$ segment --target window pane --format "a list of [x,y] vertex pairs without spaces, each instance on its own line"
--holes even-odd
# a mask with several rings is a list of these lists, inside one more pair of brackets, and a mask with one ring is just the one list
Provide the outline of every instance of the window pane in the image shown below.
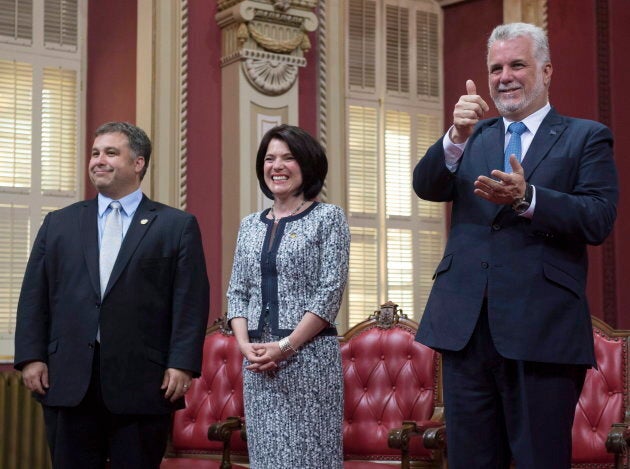
[[0,0],[0,41],[28,45],[32,44],[32,11],[33,7],[32,0]]
[[73,50],[77,50],[78,24],[78,7],[77,0],[45,0],[44,19],[44,40],[46,47],[54,49]]
[[387,90],[403,93],[409,92],[409,38],[408,9],[391,5],[386,5],[386,60]]
[[29,208],[26,206],[10,204],[0,204],[0,336],[10,335],[15,333],[15,315],[23,276],[29,252]]
[[42,141],[41,155],[42,191],[59,191],[70,195],[74,194],[77,184],[76,170],[77,146],[77,73],[73,70],[66,70],[59,68],[44,68],[42,99]]
[[438,38],[438,14],[425,11],[416,11],[416,18],[417,42],[416,52],[417,60],[417,94],[434,97],[439,97]]
[[349,116],[348,141],[349,152],[348,159],[348,199],[349,211],[354,214],[375,214],[377,210],[377,171],[378,147],[377,112],[375,108],[356,106],[349,106],[348,112]]
[[13,352],[14,316],[25,265],[34,236],[46,213],[54,209],[65,206],[77,200],[82,180],[80,169],[83,161],[80,157],[81,128],[82,65],[84,40],[79,40],[79,21],[85,25],[88,0],[0,0],[0,252],[0,361],[11,361]]
[[412,234],[411,230],[393,229],[387,229],[387,299],[393,301],[398,304],[409,317],[414,317],[414,290],[413,267]]
[[361,88],[374,89],[375,85],[375,63],[376,47],[375,43],[376,27],[376,6],[374,0],[350,0],[349,7],[348,23],[349,39],[349,55],[348,59],[349,81],[349,85]]
[[59,209],[63,207],[60,206],[43,206],[40,211],[41,217],[41,221],[42,223],[45,217],[48,213]]
[[410,142],[411,124],[410,117],[408,113],[391,110],[386,112],[385,137],[385,181],[386,215],[389,217],[394,215],[410,217],[411,213],[411,188],[410,184],[411,166],[411,146]]
[[32,115],[32,68],[30,64],[4,60],[0,60],[0,186],[11,188],[28,188],[31,184]]
[[349,267],[348,295],[349,301],[349,326],[351,327],[364,319],[378,307],[377,286],[377,230],[372,228],[350,227],[351,243]]
[[[394,301],[411,317],[418,318],[424,309],[437,259],[441,258],[445,228],[444,204],[421,201],[414,193],[411,184],[413,167],[441,134],[440,43],[441,7],[433,0],[349,0],[348,15],[346,73],[348,78],[346,91],[347,147],[347,195],[348,219],[353,237],[351,250],[349,288],[350,326],[386,300]],[[375,73],[374,90],[366,86],[366,66],[373,55]],[[367,44],[374,45],[374,54],[366,54]],[[367,11],[368,5],[377,11]]]

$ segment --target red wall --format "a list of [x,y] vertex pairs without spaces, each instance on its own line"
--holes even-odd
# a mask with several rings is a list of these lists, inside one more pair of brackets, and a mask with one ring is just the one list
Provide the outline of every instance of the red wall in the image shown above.
[[553,68],[552,80],[550,90],[550,102],[560,113],[581,118],[597,119],[597,80],[596,69],[597,61],[596,26],[594,18],[594,6],[595,0],[581,0],[572,2],[548,2],[548,32]]
[[[201,227],[211,285],[211,318],[221,314],[221,187],[221,110],[220,31],[214,20],[217,2],[210,0],[189,0],[188,159],[188,210],[197,216]],[[87,126],[86,147],[90,149],[94,129],[103,122],[111,120],[135,121],[136,0],[93,0],[89,2],[87,97],[86,122]],[[550,99],[560,113],[600,120],[601,87],[598,83],[598,62],[596,10],[599,0],[581,0],[573,2],[548,2],[548,19],[554,69]],[[445,126],[451,125],[453,105],[465,90],[465,82],[469,77],[476,82],[478,91],[488,102],[493,110],[487,116],[496,115],[488,93],[485,61],[487,37],[494,26],[502,22],[502,2],[495,0],[472,0],[444,7],[444,80]],[[619,235],[630,230],[630,196],[622,187],[613,247],[615,270],[605,278],[604,262],[608,262],[600,247],[592,248],[588,292],[593,314],[601,316],[604,303],[613,301],[616,311],[616,326],[630,328],[630,315],[621,313],[630,309],[630,289],[622,287],[630,283],[630,267],[626,267],[630,258],[630,248]],[[630,64],[625,46],[630,42],[630,6],[626,0],[608,0],[607,36],[610,41],[610,123],[616,138],[616,159],[620,174],[630,173],[630,164],[621,152],[630,147],[630,133],[624,131],[630,124],[630,117],[622,110],[630,100],[630,90],[623,82],[629,74]],[[313,48],[306,55],[308,66],[300,70],[299,125],[316,136],[318,112],[317,34],[310,33]],[[94,196],[94,191],[87,181],[86,196]],[[609,297],[612,282],[614,298]]]
[[[582,0],[578,2],[549,2],[549,34],[554,71],[551,90],[551,102],[562,113],[600,121],[610,126],[615,136],[615,158],[620,179],[630,172],[630,165],[624,156],[630,143],[630,136],[625,130],[630,124],[630,118],[619,104],[630,102],[630,93],[624,81],[630,72],[629,54],[623,49],[630,39],[630,31],[627,26],[630,19],[630,4],[623,0]],[[621,234],[630,229],[630,196],[621,184],[617,220],[614,231],[604,247],[589,247],[590,264],[588,292],[592,313],[603,318],[618,328],[630,328],[630,291],[624,287],[630,279],[630,268],[627,267],[630,251]],[[598,7],[603,9],[605,15],[598,15]],[[598,30],[604,34],[598,36]]]
[[[221,315],[221,253],[220,248],[221,188],[220,75],[220,31],[214,20],[217,2],[205,0],[189,0],[188,87],[188,136],[187,210],[198,218],[202,234],[211,288],[211,318]],[[136,88],[136,62],[137,4],[135,0],[93,0],[89,2],[88,21],[88,52],[86,136],[86,147],[91,148],[94,130],[101,124],[107,121],[119,120],[135,122]],[[86,176],[86,197],[95,197],[95,192]]]
[[501,3],[494,0],[477,0],[444,7],[444,38],[443,49],[444,65],[443,69],[444,83],[444,119],[445,131],[452,123],[453,108],[460,96],[466,93],[465,83],[467,79],[472,79],[477,87],[477,93],[483,97],[492,110],[484,117],[490,117],[497,114],[489,96],[486,61],[487,39],[494,26],[502,22],[502,10]]
[[[630,163],[620,153],[630,147],[630,133],[624,131],[630,126],[630,116],[621,110],[630,100],[630,91],[623,81],[630,74],[630,64],[625,46],[630,40],[630,4],[625,0],[610,0],[606,3],[596,0],[548,1],[548,27],[553,69],[550,102],[562,114],[602,121],[601,105],[606,102],[606,96],[601,95],[602,88],[598,82],[602,75],[598,58],[602,43],[598,43],[598,27],[607,32],[603,46],[609,46],[610,74],[609,88],[610,96],[609,122],[616,139],[615,148],[618,171],[621,175],[630,173]],[[494,0],[476,0],[451,5],[444,8],[444,65],[445,127],[451,126],[453,106],[465,91],[465,79],[470,78],[476,82],[478,93],[485,98],[492,110],[487,116],[497,115],[488,93],[485,63],[487,37],[495,25],[502,23],[503,14],[502,2]],[[630,314],[623,313],[630,310],[630,289],[624,287],[630,280],[630,268],[625,260],[630,259],[630,248],[619,234],[630,230],[630,195],[625,193],[622,186],[616,226],[606,247],[589,247],[590,266],[587,292],[593,315],[604,317],[604,311],[612,311],[612,316],[605,319],[617,328],[630,328]],[[597,5],[608,7],[608,16],[598,23]]]
[[627,107],[630,102],[630,88],[626,82],[630,76],[630,65],[628,47],[630,43],[630,2],[626,0],[609,0],[610,31],[610,85],[612,97],[610,101],[611,113],[611,126],[615,136],[615,157],[620,179],[620,199],[618,207],[618,216],[615,228],[616,238],[615,248],[616,252],[616,292],[618,328],[630,329],[630,257],[630,245],[626,237],[630,231],[630,192],[627,188],[627,183],[623,184],[626,175],[630,175],[630,131],[630,115],[627,111]]
[[188,174],[187,178],[188,190],[188,210],[197,217],[201,229],[211,288],[210,319],[218,317],[222,314],[221,269],[221,131],[221,72],[219,64],[220,56],[220,29],[215,23],[216,2],[205,0],[189,0],[188,87]]
[[[552,59],[554,67],[550,92],[550,102],[561,113],[573,116],[598,120],[597,74],[593,72],[597,69],[597,35],[595,19],[595,0],[583,0],[569,4],[565,2],[552,2],[549,6],[549,37]],[[603,278],[604,272],[602,247],[589,247],[589,261],[588,294],[592,314],[604,318],[603,304],[604,300]],[[580,74],[576,73],[576,64],[579,64]]]
[[[135,122],[136,86],[135,82],[136,72],[136,59],[137,5],[136,0],[116,0],[98,1],[91,0],[88,4],[87,84],[86,89],[86,158],[87,160],[92,145],[94,132],[98,126],[109,121],[124,121]],[[96,193],[86,174],[86,198],[94,197]]]

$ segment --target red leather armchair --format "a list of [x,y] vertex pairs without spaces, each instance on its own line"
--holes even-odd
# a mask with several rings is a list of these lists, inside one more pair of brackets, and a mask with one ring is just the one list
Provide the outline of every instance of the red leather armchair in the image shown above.
[[[588,370],[584,386],[575,413],[575,418],[573,428],[572,469],[622,469],[630,464],[627,453],[630,440],[630,399],[629,395],[630,381],[630,331],[616,331],[597,318],[593,318],[593,328],[595,351],[598,368]],[[422,423],[406,422],[399,431],[402,440],[408,440],[417,434],[417,427],[422,427]],[[433,442],[429,441],[429,448],[436,444],[443,448],[445,435],[442,427],[440,439]],[[403,468],[410,467],[403,461]],[[427,440],[425,431],[425,446]]]
[[[443,456],[440,441],[443,437],[443,411],[440,378],[440,357],[437,353],[414,340],[418,323],[406,318],[393,302],[388,302],[366,320],[349,330],[341,339],[344,380],[344,420],[343,427],[345,468],[384,467],[368,461],[390,461],[392,466],[400,467],[401,463],[408,465],[411,459],[415,467],[441,467]],[[426,449],[421,439],[410,441],[395,430],[405,421],[413,421],[417,426],[417,433],[425,433],[425,440],[433,440],[435,450]]]
[[629,365],[629,341],[630,331],[621,331],[612,329],[605,323],[597,318],[593,318],[593,329],[596,357],[599,368],[588,370],[584,386],[576,409],[573,430],[573,468],[618,468],[627,467],[627,449],[630,438]]
[[[367,319],[340,337],[344,378],[344,403],[345,407],[343,427],[345,469],[400,467],[402,462],[409,465],[410,459],[415,467],[441,467],[443,460],[443,414],[440,378],[440,355],[414,341],[418,323],[406,318],[394,303],[388,302]],[[241,418],[232,418],[212,425],[210,429],[213,438],[222,438],[230,443],[235,450],[240,447],[234,437],[240,433],[245,435]],[[426,450],[421,439],[411,442],[396,430],[406,419],[418,434],[423,434],[425,445],[433,445],[436,450]],[[223,415],[242,416],[236,408]],[[204,371],[213,366],[204,362]],[[186,448],[192,449],[194,445],[191,441]],[[229,459],[229,447],[225,454]],[[233,345],[236,354],[239,348]]]
[[228,420],[228,417],[238,416],[230,420],[240,424],[238,417],[244,415],[243,404],[242,375],[241,371],[242,359],[236,340],[226,325],[224,318],[220,318],[208,329],[204,343],[203,360],[201,376],[193,381],[185,398],[187,407],[174,413],[170,442],[166,456],[161,465],[162,469],[216,468],[243,467],[230,465],[230,455],[243,458],[247,451],[246,443],[236,434],[224,436],[224,441],[211,441],[208,437],[208,429],[217,422]]

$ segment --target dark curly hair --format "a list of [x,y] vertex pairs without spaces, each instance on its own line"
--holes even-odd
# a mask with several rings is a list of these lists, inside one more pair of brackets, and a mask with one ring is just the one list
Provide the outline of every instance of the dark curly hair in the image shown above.
[[264,177],[264,161],[271,139],[277,139],[286,143],[291,153],[298,163],[302,174],[302,185],[296,190],[295,195],[299,195],[303,193],[306,200],[310,200],[316,197],[322,189],[328,168],[328,164],[325,150],[317,140],[301,128],[294,126],[283,124],[271,129],[264,134],[258,149],[256,161],[256,172],[260,187],[264,194],[271,199],[275,198],[265,182]]

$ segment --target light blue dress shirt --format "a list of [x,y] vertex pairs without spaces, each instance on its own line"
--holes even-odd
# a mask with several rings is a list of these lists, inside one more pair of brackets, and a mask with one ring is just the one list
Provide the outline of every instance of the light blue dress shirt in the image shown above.
[[[527,131],[523,133],[521,137],[522,153],[521,163],[522,163],[537,131],[545,117],[551,109],[549,102],[538,110],[528,116],[521,121],[527,126]],[[458,145],[450,139],[450,133],[453,126],[451,126],[446,133],[443,139],[443,146],[445,154],[445,163],[447,167],[451,172],[455,172],[459,165],[459,161],[464,151],[467,141]],[[532,218],[535,209],[536,201],[536,188],[532,185],[533,193],[532,201],[528,210],[519,216],[528,218]],[[508,125],[513,122],[503,117],[505,132],[504,150],[507,146],[510,135],[507,130]]]
[[[123,226],[123,239],[126,234],[132,219],[142,199],[143,195],[142,191],[140,188],[130,194],[118,200],[121,204],[121,214]],[[98,196],[98,221],[99,243],[99,249],[106,217],[112,209],[108,206],[114,199],[109,198],[99,193]]]

